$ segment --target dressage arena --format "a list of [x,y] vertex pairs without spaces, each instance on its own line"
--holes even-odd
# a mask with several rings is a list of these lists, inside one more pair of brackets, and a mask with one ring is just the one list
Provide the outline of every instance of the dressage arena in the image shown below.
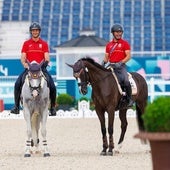
[[[13,115],[13,117],[8,119],[6,118],[0,118],[0,170],[48,170],[56,170],[111,170],[109,169],[118,170],[151,170],[152,166],[150,150],[149,144],[145,145],[141,144],[140,140],[133,137],[138,131],[137,127],[136,118],[128,117],[128,126],[127,131],[123,145],[119,153],[116,153],[112,156],[99,156],[102,149],[102,139],[101,135],[99,122],[98,118],[66,118],[48,117],[47,124],[47,140],[51,156],[44,158],[41,153],[37,154],[33,154],[32,157],[24,158],[24,152],[26,137],[26,124],[24,119],[20,118],[14,118],[18,115]],[[118,118],[115,118],[114,131],[114,141],[116,146],[119,138],[120,132],[120,122]],[[41,144],[41,134],[40,136],[40,146]]]

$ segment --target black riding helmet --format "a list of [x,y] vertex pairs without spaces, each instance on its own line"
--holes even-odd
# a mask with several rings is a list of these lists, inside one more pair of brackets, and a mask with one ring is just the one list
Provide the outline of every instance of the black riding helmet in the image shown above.
[[39,23],[35,22],[33,22],[30,26],[29,30],[32,31],[33,29],[37,29],[41,31],[41,27]]
[[123,27],[119,24],[114,24],[111,29],[111,33],[120,31],[123,32]]

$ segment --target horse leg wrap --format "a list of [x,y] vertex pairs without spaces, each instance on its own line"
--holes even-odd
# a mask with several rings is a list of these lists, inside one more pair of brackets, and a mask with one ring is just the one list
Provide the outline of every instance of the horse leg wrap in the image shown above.
[[31,148],[31,141],[27,140],[26,143],[26,147],[24,157],[30,157],[31,155],[31,151],[30,146]]
[[44,152],[44,157],[49,157],[50,156],[47,144],[47,141],[45,140],[41,141],[43,142]]

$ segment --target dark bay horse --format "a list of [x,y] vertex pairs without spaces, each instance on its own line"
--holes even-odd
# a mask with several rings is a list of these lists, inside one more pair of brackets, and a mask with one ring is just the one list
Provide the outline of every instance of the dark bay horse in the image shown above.
[[[103,149],[100,155],[113,155],[112,151],[114,147],[113,134],[113,128],[115,112],[117,110],[119,110],[119,116],[121,123],[121,133],[118,144],[122,144],[128,124],[126,114],[128,108],[124,107],[118,107],[121,100],[122,96],[119,91],[117,83],[115,78],[110,70],[105,68],[90,58],[83,58],[79,60],[73,65],[67,64],[69,66],[73,68],[73,76],[77,79],[80,92],[84,95],[87,93],[87,86],[90,84],[92,88],[92,99],[95,105],[95,109],[99,119],[100,120],[102,136],[103,144]],[[137,94],[133,95],[133,99],[135,103],[138,126],[140,131],[144,131],[144,127],[143,122],[141,116],[144,112],[144,110],[147,104],[148,96],[148,90],[146,82],[144,78],[139,74],[135,72],[131,74],[136,84],[137,88]],[[109,145],[107,139],[105,121],[105,112],[109,113],[108,114],[108,125],[109,141]],[[108,148],[108,153],[107,151]]]

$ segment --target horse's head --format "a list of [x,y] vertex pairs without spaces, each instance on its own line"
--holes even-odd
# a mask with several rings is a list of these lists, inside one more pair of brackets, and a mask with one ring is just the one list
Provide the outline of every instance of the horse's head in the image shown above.
[[31,92],[31,95],[34,97],[38,96],[40,92],[42,79],[41,80],[43,73],[42,75],[41,69],[41,65],[43,65],[36,62],[31,62],[33,63],[28,63],[29,67],[28,72],[28,77],[27,75],[29,87]]
[[73,75],[76,79],[78,83],[80,93],[84,94],[83,95],[87,94],[88,90],[87,92],[87,87],[89,83],[89,79],[88,70],[86,66],[85,68],[84,61],[81,59],[79,60],[73,65],[67,64],[69,66],[73,69]]

